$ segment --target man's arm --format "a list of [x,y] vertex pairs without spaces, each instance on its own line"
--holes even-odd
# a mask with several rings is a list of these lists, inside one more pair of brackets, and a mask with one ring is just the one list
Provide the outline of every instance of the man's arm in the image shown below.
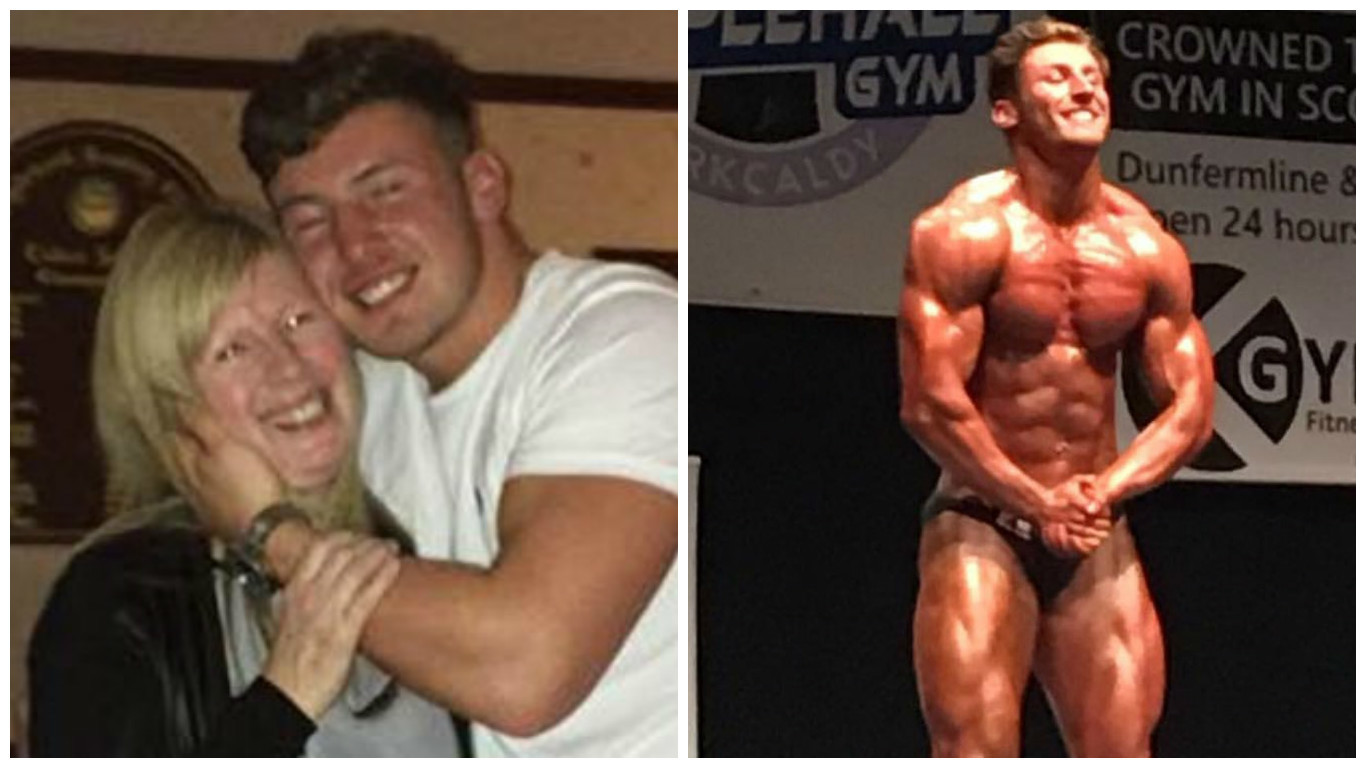
[[1152,392],[1165,407],[1097,479],[1101,496],[1107,504],[1135,495],[1162,483],[1199,452],[1212,434],[1214,394],[1212,359],[1205,333],[1192,310],[1193,292],[1190,265],[1182,245],[1152,222],[1146,222],[1129,237],[1136,254],[1149,259],[1152,269],[1148,313],[1137,348]]
[[946,204],[920,215],[912,226],[910,249],[906,260],[899,321],[899,346],[902,384],[901,415],[903,423],[942,469],[993,504],[1033,516],[1047,498],[1047,490],[1022,471],[999,447],[964,385],[975,367],[984,332],[983,304],[1009,247],[1009,234],[999,216],[971,215]]
[[403,683],[458,712],[504,733],[524,737],[550,728],[570,713],[589,695],[630,634],[671,568],[677,545],[677,366],[677,300],[672,285],[648,275],[619,282],[610,297],[582,305],[556,335],[538,342],[522,419],[498,497],[496,531],[463,526],[460,536],[496,535],[495,559],[486,566],[404,560],[397,581],[373,615],[362,637],[362,649]]
[[[557,724],[590,693],[668,573],[677,547],[677,500],[669,480],[677,476],[676,297],[662,289],[621,293],[585,308],[544,351],[537,378],[536,407],[522,427],[497,507],[497,557],[488,567],[404,558],[397,578],[363,631],[361,648],[403,684],[472,719],[514,736],[529,736]],[[279,481],[261,457],[234,442],[212,424],[197,425],[200,440],[186,441],[180,460],[209,525],[228,541],[239,535],[259,509],[279,497]],[[306,526],[287,521],[267,540],[269,570],[286,583],[299,557],[311,547],[328,545]],[[487,532],[465,528],[462,535],[479,536]]]
[[[528,476],[511,479],[504,487],[500,518],[501,553],[489,569],[438,561],[403,559],[399,576],[366,625],[361,644],[367,655],[413,690],[472,719],[515,736],[535,735],[562,720],[586,697],[617,652],[672,564],[676,548],[677,503],[674,495],[638,482],[604,477]],[[316,534],[292,523],[271,537],[268,556],[272,569],[286,575]]]

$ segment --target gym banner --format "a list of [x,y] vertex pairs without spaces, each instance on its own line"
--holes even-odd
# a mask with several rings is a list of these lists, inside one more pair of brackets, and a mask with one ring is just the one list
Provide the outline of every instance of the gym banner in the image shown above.
[[[1093,29],[1111,60],[1112,134],[1100,157],[1107,178],[1139,196],[1186,246],[1195,269],[1196,306],[1210,338],[1219,386],[1215,440],[1181,476],[1189,479],[1354,483],[1355,26],[1353,13],[1070,11],[1052,14]],[[689,12],[689,274],[691,302],[786,310],[895,316],[909,222],[964,178],[1009,164],[1004,139],[989,121],[984,57],[1001,31],[1038,11],[694,11]],[[1124,441],[1154,413],[1139,381],[1126,370],[1118,417]]]

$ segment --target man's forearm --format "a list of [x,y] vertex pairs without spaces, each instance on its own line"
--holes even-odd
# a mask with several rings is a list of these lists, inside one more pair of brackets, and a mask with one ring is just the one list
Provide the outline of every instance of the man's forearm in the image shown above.
[[1097,482],[1107,503],[1113,503],[1143,492],[1165,481],[1193,457],[1205,444],[1212,433],[1212,414],[1197,391],[1184,398],[1179,398],[1142,431],[1125,450],[1099,477]]
[[1039,483],[1025,473],[1003,452],[978,412],[964,393],[961,400],[947,399],[936,401],[925,398],[903,411],[903,420],[907,428],[945,472],[957,480],[966,484],[990,503],[1028,515],[1040,506],[1045,490]]
[[551,726],[568,714],[592,687],[602,670],[586,670],[574,662],[574,645],[549,621],[537,621],[535,607],[508,598],[498,579],[490,571],[453,563],[405,559],[398,580],[367,622],[360,644],[367,655],[408,687],[466,717],[512,735],[531,736]]
[[[459,564],[404,558],[398,578],[364,626],[360,646],[367,656],[408,688],[464,716],[513,735],[531,735],[550,726],[572,710],[602,671],[572,664],[573,641],[556,632],[552,622],[537,620],[535,607],[506,597],[503,585],[487,570]],[[267,564],[278,579],[285,582],[317,534],[305,526],[291,523],[281,526],[267,543]]]

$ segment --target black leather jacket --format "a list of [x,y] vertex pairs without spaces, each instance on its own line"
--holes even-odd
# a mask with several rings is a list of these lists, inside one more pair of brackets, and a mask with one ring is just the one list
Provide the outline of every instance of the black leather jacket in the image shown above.
[[214,590],[213,562],[206,536],[195,527],[155,525],[109,535],[78,551],[58,581],[38,622],[29,651],[31,691],[30,751],[36,756],[182,756],[186,755],[299,756],[316,725],[271,683],[260,677],[240,697],[230,698],[223,637]]

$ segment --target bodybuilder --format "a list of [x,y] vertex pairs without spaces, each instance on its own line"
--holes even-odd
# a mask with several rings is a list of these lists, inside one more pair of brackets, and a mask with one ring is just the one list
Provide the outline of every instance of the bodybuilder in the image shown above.
[[[1069,753],[1081,756],[1146,756],[1165,692],[1163,638],[1121,502],[1164,481],[1196,453],[1212,433],[1212,362],[1202,327],[1193,315],[1190,267],[1185,252],[1136,199],[1103,181],[1097,153],[1109,129],[1108,62],[1086,30],[1044,18],[1021,23],[1001,37],[990,56],[991,119],[1007,138],[1014,165],[964,182],[913,222],[900,311],[902,421],[943,470],[926,507],[919,557],[920,588],[913,623],[913,657],[934,755],[1014,755],[1019,749],[1021,697],[1032,671],[1050,699]],[[1162,412],[1121,452],[1115,443],[1115,377],[1121,353],[1141,365]]]

